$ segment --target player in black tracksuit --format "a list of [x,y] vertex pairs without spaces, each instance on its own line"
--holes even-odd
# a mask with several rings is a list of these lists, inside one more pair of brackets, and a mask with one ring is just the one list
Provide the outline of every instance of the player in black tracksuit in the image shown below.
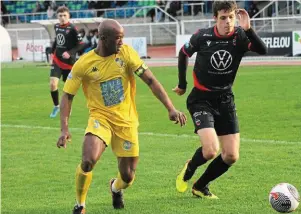
[[[193,72],[194,86],[187,99],[187,107],[191,115],[195,128],[195,132],[199,135],[202,147],[197,149],[191,160],[188,160],[181,172],[178,176],[176,182],[177,191],[182,192],[186,191],[188,185],[187,182],[193,175],[196,169],[210,160],[214,159],[209,165],[203,174],[194,184],[192,188],[193,195],[211,199],[218,198],[209,191],[208,184],[226,172],[231,165],[236,162],[239,156],[239,129],[234,100],[234,96],[232,90],[232,86],[243,55],[248,51],[252,51],[262,54],[266,54],[267,50],[265,45],[250,26],[250,19],[247,12],[242,9],[237,9],[236,1],[215,1],[213,4],[214,17],[216,20],[216,25],[210,28],[198,30],[182,48],[179,53],[178,65],[179,75],[179,85],[173,90],[179,95],[183,95],[186,90],[186,73],[188,62],[188,58],[197,53]],[[239,22],[240,27],[235,27],[236,16]],[[221,154],[217,156],[219,149],[219,142],[222,148]]]
[[70,73],[72,67],[76,60],[76,53],[84,48],[84,43],[82,42],[82,38],[78,32],[75,26],[69,22],[70,13],[68,8],[64,6],[60,6],[57,11],[57,15],[60,23],[55,24],[54,28],[56,37],[52,47],[53,60],[53,64],[50,73],[50,84],[51,94],[54,106],[54,107],[50,116],[51,118],[56,117],[59,111],[59,100],[58,83],[62,75],[62,80],[65,82],[69,73]]

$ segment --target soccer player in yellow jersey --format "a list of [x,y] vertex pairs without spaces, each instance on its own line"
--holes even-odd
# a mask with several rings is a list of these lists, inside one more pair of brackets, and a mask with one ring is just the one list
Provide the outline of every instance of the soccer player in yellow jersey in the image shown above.
[[86,197],[92,178],[92,170],[106,148],[110,143],[114,153],[117,157],[119,173],[118,176],[110,181],[110,187],[112,195],[113,206],[116,210],[124,208],[123,195],[123,190],[132,185],[134,178],[139,155],[138,132],[138,115],[136,109],[135,99],[136,87],[134,74],[138,75],[150,88],[155,96],[159,99],[166,108],[169,115],[169,119],[178,123],[182,126],[186,123],[186,116],[181,112],[175,109],[165,90],[152,73],[140,58],[137,53],[132,47],[123,44],[124,31],[121,25],[117,21],[110,19],[106,19],[99,26],[99,40],[97,48],[80,57],[73,67],[64,86],[64,92],[62,99],[60,108],[61,116],[61,135],[58,140],[57,146],[66,148],[67,141],[71,140],[71,136],[68,128],[68,123],[69,115],[73,98],[81,85],[85,95],[90,113],[83,144],[82,160],[76,170],[76,197],[77,203],[74,208],[73,213],[85,213],[85,203]]

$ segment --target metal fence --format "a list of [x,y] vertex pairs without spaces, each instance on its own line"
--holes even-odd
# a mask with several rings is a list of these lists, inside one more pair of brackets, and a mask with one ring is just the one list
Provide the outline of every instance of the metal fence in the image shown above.
[[[45,52],[46,48],[50,46],[50,42],[54,40],[54,28],[49,26],[46,27],[34,28],[29,27],[25,28],[7,29],[8,32],[11,38],[12,48],[18,48],[19,55],[22,51],[24,60],[35,61],[45,61]],[[178,22],[166,22],[164,23],[145,23],[127,24],[123,24],[125,31],[125,37],[145,37],[147,45],[170,44],[174,44],[176,40],[176,36],[180,33],[180,27]],[[80,23],[82,24],[77,24],[78,27],[87,27],[87,24]],[[96,26],[96,23],[89,25],[93,30]],[[38,51],[32,50],[36,48],[39,49]],[[28,56],[25,59],[24,55]],[[86,30],[86,31],[88,35],[88,31]]]
[[[280,31],[284,32],[287,31],[291,31],[301,29],[301,15],[290,15],[292,16],[277,17],[255,18],[251,19],[251,26],[258,32],[275,32]],[[181,29],[181,34],[192,34],[198,29],[203,28],[207,28],[215,25],[215,20],[213,19],[204,19],[202,20],[184,20],[180,21]]]
[[8,29],[7,30],[10,36],[12,44],[12,47],[17,47],[18,41],[21,40],[33,40],[31,41],[38,40],[50,40],[50,39],[49,35],[45,28],[41,28],[36,28],[30,29],[26,28]]
[[[176,35],[180,34],[180,27],[178,22],[165,22],[163,23],[146,23],[126,24],[122,24],[125,30],[126,37],[146,37],[147,41],[147,44],[151,45],[166,44],[171,44],[175,42]],[[45,28],[41,27],[42,28],[27,28],[7,29],[12,41],[12,46],[17,48],[17,40],[33,40],[46,39],[53,40],[53,32],[48,32]],[[76,24],[78,28],[83,28],[90,26],[86,24]],[[90,29],[97,28],[95,23]],[[53,27],[50,27],[48,30],[54,31]]]

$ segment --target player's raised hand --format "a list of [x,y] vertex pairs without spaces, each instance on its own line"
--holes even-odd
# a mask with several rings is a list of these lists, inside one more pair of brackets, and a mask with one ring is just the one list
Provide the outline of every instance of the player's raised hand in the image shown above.
[[169,114],[169,118],[171,121],[175,121],[175,125],[176,124],[180,123],[181,126],[185,125],[187,121],[187,119],[184,113],[179,111],[175,109],[175,110],[170,111]]
[[62,147],[65,148],[67,147],[67,142],[70,142],[71,140],[71,133],[70,135],[69,131],[62,131],[57,143],[57,147],[60,148]]
[[239,22],[239,24],[245,31],[249,30],[251,26],[250,22],[250,18],[249,15],[245,9],[238,9],[236,15],[237,13],[237,18]]
[[65,59],[69,59],[70,58],[70,54],[66,51],[62,54],[62,57]]
[[176,93],[176,94],[180,96],[184,94],[185,94],[186,90],[187,89],[182,89],[177,86],[171,90]]

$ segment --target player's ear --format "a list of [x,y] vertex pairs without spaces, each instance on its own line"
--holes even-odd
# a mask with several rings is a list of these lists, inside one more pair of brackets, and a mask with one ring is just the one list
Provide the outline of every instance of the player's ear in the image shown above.
[[217,17],[215,16],[213,16],[214,20],[217,21]]

